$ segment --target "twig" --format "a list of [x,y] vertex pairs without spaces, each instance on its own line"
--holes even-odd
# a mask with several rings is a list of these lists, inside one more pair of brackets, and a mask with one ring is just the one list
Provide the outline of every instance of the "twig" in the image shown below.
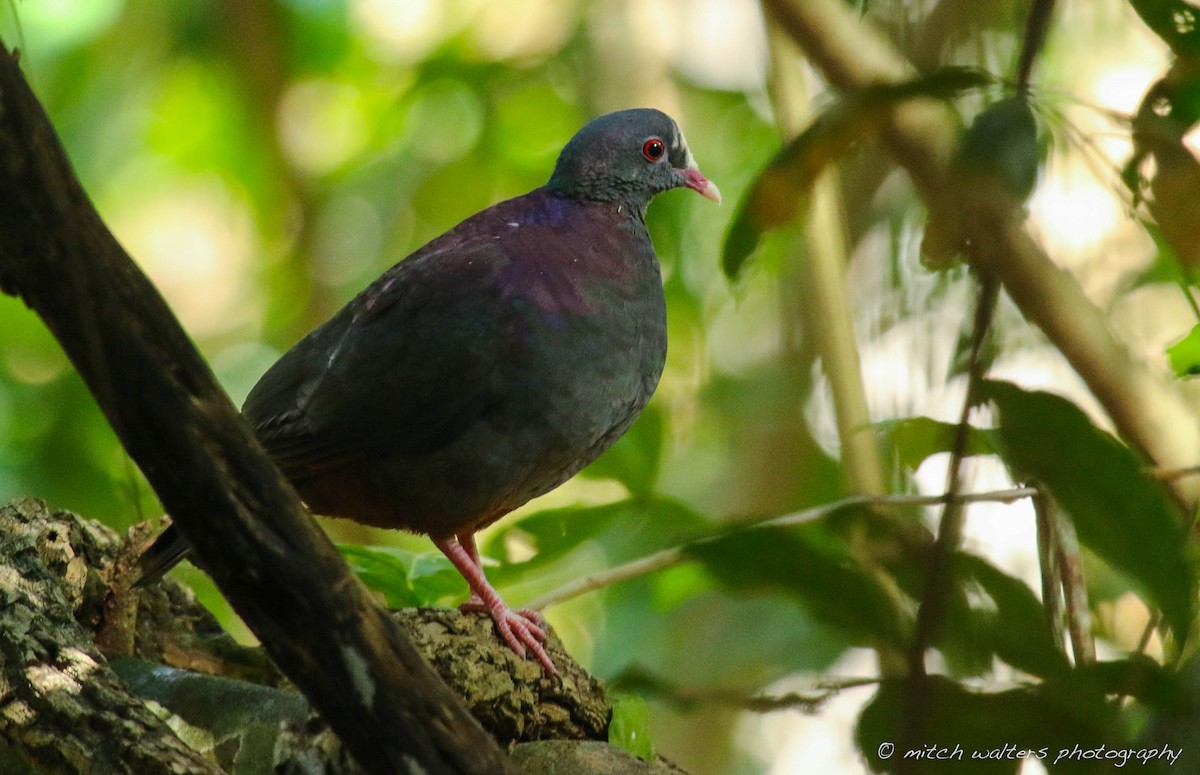
[[[977,272],[979,284],[968,365],[968,382],[959,421],[956,427],[947,474],[947,495],[918,610],[913,640],[909,652],[904,703],[907,710],[901,727],[901,742],[903,750],[913,750],[923,738],[930,708],[928,698],[925,656],[927,650],[934,642],[942,625],[951,591],[953,559],[961,544],[966,512],[965,503],[956,497],[961,487],[961,467],[966,454],[970,428],[970,413],[977,402],[986,366],[981,352],[989,334],[999,293],[999,284],[984,272]],[[901,772],[913,765],[903,764]]]
[[918,615],[915,634],[909,660],[910,674],[924,674],[924,653],[935,638],[940,627],[947,598],[952,557],[961,544],[965,517],[965,501],[957,497],[961,486],[961,467],[966,454],[970,430],[969,415],[978,401],[980,387],[986,367],[981,354],[990,329],[999,292],[999,285],[989,277],[980,276],[968,366],[968,382],[959,421],[956,427],[947,474],[947,495]]
[[1062,574],[1062,584],[1065,603],[1067,627],[1076,664],[1088,664],[1096,660],[1095,643],[1092,633],[1090,608],[1082,564],[1082,555],[1074,525],[1066,515],[1051,507],[1049,511],[1049,523],[1054,534],[1053,540],[1057,562]]
[[588,592],[607,587],[620,582],[654,573],[681,563],[687,559],[684,546],[676,546],[616,567],[577,578],[529,602],[528,607],[537,610],[543,610],[548,607],[579,596]]
[[1162,616],[1160,611],[1155,609],[1150,611],[1150,617],[1136,647],[1135,652],[1140,653],[1144,653],[1149,644],[1152,635],[1161,622]]
[[1027,92],[1035,60],[1043,48],[1055,5],[1055,0],[1031,0],[1030,9],[1015,78],[1018,90],[1022,92]]
[[1048,496],[1041,492],[1032,498],[1035,511],[1038,553],[1043,603],[1054,642],[1060,650],[1064,648],[1064,611],[1062,567],[1058,559],[1058,547],[1052,523],[1051,503]]
[[689,709],[699,705],[719,705],[756,713],[767,713],[785,710],[796,710],[808,714],[815,713],[832,697],[845,690],[878,684],[882,679],[869,677],[820,680],[807,691],[789,692],[778,695],[750,694],[734,688],[718,687],[684,687],[635,666],[620,675],[613,682],[614,687],[633,689],[653,694],[681,708]]
[[1171,469],[1153,468],[1149,469],[1149,475],[1156,479],[1165,482],[1175,481],[1182,478],[1200,475],[1200,465]]
[[[576,579],[529,602],[528,607],[541,610],[592,591],[610,586],[614,584],[660,571],[688,560],[687,548],[720,539],[734,531],[801,525],[842,510],[853,508],[909,507],[942,505],[947,502],[947,495],[898,495],[876,496],[859,495],[784,515],[740,522],[730,530],[667,549],[625,564]],[[1038,492],[1035,488],[1020,487],[998,491],[960,494],[953,499],[964,503],[987,502],[1009,503],[1032,497]]]

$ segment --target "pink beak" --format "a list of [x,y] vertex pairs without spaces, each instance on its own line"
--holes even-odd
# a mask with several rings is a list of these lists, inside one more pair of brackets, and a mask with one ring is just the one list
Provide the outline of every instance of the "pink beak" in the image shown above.
[[721,195],[717,186],[706,178],[697,167],[690,166],[681,170],[685,185],[694,190],[702,196],[719,204],[721,203]]

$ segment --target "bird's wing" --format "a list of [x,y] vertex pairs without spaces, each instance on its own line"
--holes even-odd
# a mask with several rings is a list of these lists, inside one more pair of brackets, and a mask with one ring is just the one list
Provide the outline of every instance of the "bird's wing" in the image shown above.
[[498,275],[509,262],[500,244],[483,239],[454,239],[440,245],[436,242],[392,268],[331,319],[292,348],[262,378],[247,398],[242,411],[271,457],[291,476],[313,473],[382,454],[424,454],[447,444],[492,407],[514,344]]

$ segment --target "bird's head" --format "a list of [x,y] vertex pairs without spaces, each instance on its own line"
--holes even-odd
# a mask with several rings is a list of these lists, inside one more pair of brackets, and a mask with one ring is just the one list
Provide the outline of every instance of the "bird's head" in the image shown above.
[[553,190],[576,199],[588,201],[612,201],[628,203],[643,211],[653,196],[669,189],[687,187],[718,203],[722,200],[718,188],[702,174],[696,165],[682,133],[673,119],[661,111],[644,108],[613,112],[594,119],[575,134],[561,152],[548,185]]

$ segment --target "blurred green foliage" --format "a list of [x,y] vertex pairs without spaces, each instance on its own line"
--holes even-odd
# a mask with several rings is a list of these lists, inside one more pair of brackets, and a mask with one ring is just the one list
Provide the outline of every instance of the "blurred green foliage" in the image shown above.
[[[1160,608],[1167,624],[1181,637],[1185,636],[1195,615],[1196,566],[1185,523],[1164,488],[1145,469],[1135,453],[1108,434],[1094,427],[1079,407],[1058,396],[1040,391],[1025,391],[1007,382],[986,382],[984,392],[999,410],[998,436],[1002,455],[1019,476],[1042,485],[1073,518],[1082,542],[1115,567],[1136,580]],[[1137,515],[1137,519],[1114,519],[1114,514]]]
[[613,707],[612,719],[610,723],[609,741],[645,760],[653,760],[654,752],[649,732],[649,712],[644,699],[637,694],[614,692],[609,697]]
[[[901,46],[922,73],[910,83],[855,95],[789,95],[763,64],[785,62],[752,1],[413,0],[184,0],[29,0],[0,9],[0,38],[15,45],[98,211],[163,292],[237,402],[275,357],[391,264],[476,210],[544,183],[560,147],[587,118],[614,108],[654,104],[677,117],[702,168],[722,189],[728,206],[719,210],[683,191],[656,199],[647,218],[664,268],[671,341],[666,374],[652,406],[623,440],[573,482],[493,526],[480,540],[490,578],[517,605],[579,577],[680,546],[689,561],[554,606],[548,617],[574,654],[602,677],[659,676],[658,686],[722,687],[751,697],[846,664],[885,679],[856,725],[863,760],[879,769],[878,741],[896,739],[905,715],[904,685],[853,659],[864,646],[881,662],[911,638],[936,511],[852,508],[786,527],[749,528],[746,521],[800,511],[850,494],[826,383],[799,270],[809,258],[797,236],[820,171],[836,169],[867,388],[889,487],[898,494],[931,488],[951,446],[963,375],[954,362],[972,286],[952,260],[933,273],[919,260],[926,213],[908,180],[875,147],[882,117],[900,100],[936,98],[969,129],[953,169],[997,174],[1019,201],[1071,154],[1096,162],[1096,147],[1052,95],[1005,96],[1005,65],[1019,48],[1024,6],[1010,1],[861,4],[865,16]],[[1067,399],[996,382],[967,442],[972,462],[1044,484],[1079,526],[1097,634],[1113,643],[1108,662],[1071,668],[1028,578],[974,544],[954,556],[947,624],[936,643],[945,672],[931,683],[929,733],[965,747],[1130,744],[1149,715],[1170,719],[1180,690],[1170,670],[1128,654],[1112,609],[1135,595],[1162,612],[1178,640],[1193,622],[1196,574],[1177,508],[1129,451]],[[1177,56],[1134,113],[1113,121],[1132,149],[1127,159],[1105,160],[1107,195],[1154,225],[1134,224],[1151,266],[1116,267],[1112,307],[1144,290],[1185,287],[1192,277],[1199,167],[1184,141],[1196,119],[1195,10],[1189,3],[1110,0],[1075,13],[1070,39],[1051,34],[1044,69],[1052,86],[1069,93],[1079,76],[1064,50],[1085,39],[1094,59],[1141,15],[1158,50]],[[0,500],[31,494],[122,529],[161,510],[41,321],[11,298],[0,297]],[[766,725],[726,704],[680,703],[666,692],[627,702],[613,735],[642,755],[656,749],[703,775],[782,771],[786,742],[763,743]],[[422,538],[329,522],[350,564],[392,605],[452,605],[467,593],[456,573]],[[997,357],[1042,379],[1060,360],[1006,308],[999,310]],[[801,102],[808,129],[784,143],[775,123],[792,102]],[[232,628],[237,623],[196,570],[179,570]],[[1179,373],[1193,371],[1195,355],[1180,355]],[[989,763],[995,772],[1015,772],[1012,761]],[[1058,154],[1042,153],[1042,130]]]

